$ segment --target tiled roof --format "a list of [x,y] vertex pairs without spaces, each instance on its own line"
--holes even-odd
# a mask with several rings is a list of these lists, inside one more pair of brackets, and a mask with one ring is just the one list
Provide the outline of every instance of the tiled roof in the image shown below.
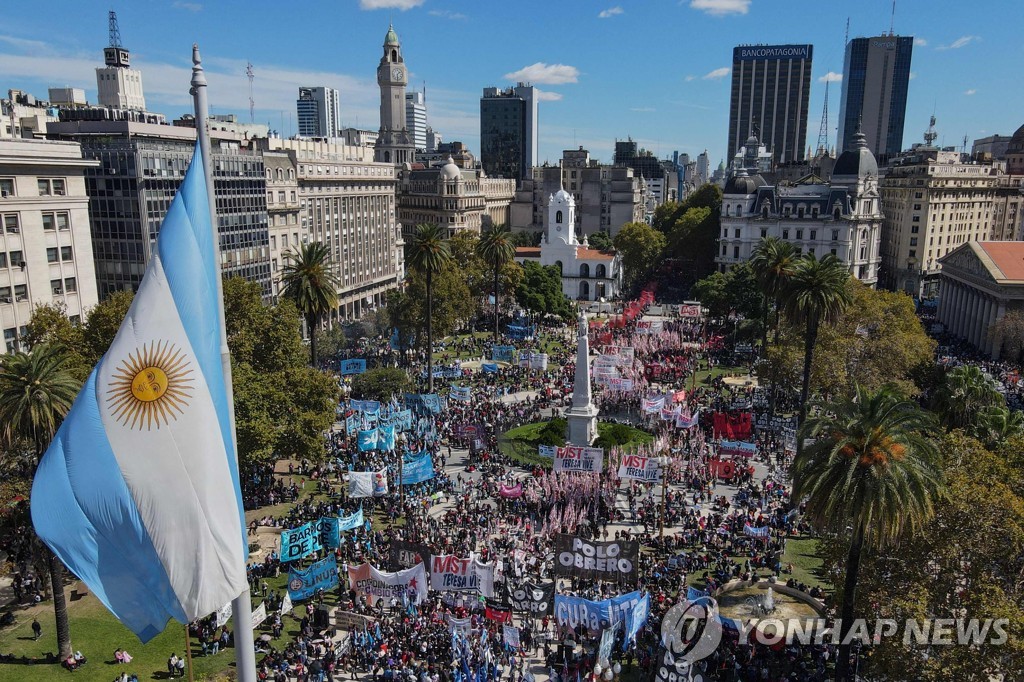
[[541,249],[538,247],[516,247],[515,255],[516,257],[535,258],[539,258],[541,254]]
[[[988,241],[976,243],[985,253],[1002,275],[1000,279],[1012,281],[1024,281],[1024,242],[1016,241]],[[997,274],[993,272],[994,277]]]
[[606,260],[610,261],[614,259],[614,254],[610,253],[605,253],[597,249],[583,247],[577,248],[577,259],[584,260]]

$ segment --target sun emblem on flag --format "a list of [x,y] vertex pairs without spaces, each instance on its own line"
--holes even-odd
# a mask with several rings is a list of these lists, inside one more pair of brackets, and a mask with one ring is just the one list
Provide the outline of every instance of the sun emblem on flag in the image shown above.
[[192,395],[192,370],[187,356],[172,343],[164,341],[153,341],[130,354],[113,373],[107,392],[107,404],[116,420],[132,429],[149,430],[155,425],[157,429],[176,419],[183,411]]

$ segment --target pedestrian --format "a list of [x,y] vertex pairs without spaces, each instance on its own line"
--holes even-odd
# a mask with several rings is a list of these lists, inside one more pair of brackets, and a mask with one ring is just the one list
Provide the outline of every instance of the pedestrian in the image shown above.
[[41,636],[41,626],[37,619],[34,618],[31,625],[34,637],[32,638],[37,641]]

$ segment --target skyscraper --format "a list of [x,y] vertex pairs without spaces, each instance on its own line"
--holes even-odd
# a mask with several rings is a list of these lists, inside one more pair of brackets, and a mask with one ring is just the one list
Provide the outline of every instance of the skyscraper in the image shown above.
[[340,124],[340,94],[337,89],[325,87],[300,87],[298,99],[296,103],[298,124],[298,137],[333,138],[339,136]]
[[502,90],[492,87],[484,88],[480,103],[480,127],[481,161],[484,169],[488,175],[522,180],[530,169],[538,163],[538,103],[534,86],[519,82],[515,87]]
[[734,47],[727,158],[731,158],[752,134],[772,149],[774,163],[787,163],[804,160],[813,46],[809,45],[755,45]]
[[402,55],[400,41],[390,25],[383,46],[383,53],[377,69],[377,81],[380,88],[380,129],[375,145],[375,161],[400,165],[414,160],[415,146],[408,127],[406,116],[406,101],[405,94],[408,81],[408,72]]
[[427,117],[425,101],[425,92],[414,91],[405,93],[405,104],[406,124],[417,150],[427,150]]
[[859,126],[866,137],[868,146],[880,162],[902,150],[902,144],[913,43],[913,38],[906,36],[883,35],[878,37],[852,39],[846,44],[838,138],[839,149],[848,149]]

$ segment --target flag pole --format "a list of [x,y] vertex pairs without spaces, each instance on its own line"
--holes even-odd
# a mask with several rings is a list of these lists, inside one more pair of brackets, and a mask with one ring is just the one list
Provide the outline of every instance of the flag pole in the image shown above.
[[[207,126],[208,110],[207,83],[200,56],[198,44],[194,42],[192,51],[193,70],[191,83],[194,102],[196,132],[202,155],[203,166],[210,206],[214,263],[220,271],[219,238],[212,161],[211,144]],[[252,614],[250,592],[248,587],[231,602],[235,625],[234,640],[238,678],[242,682],[256,682],[255,649],[251,624]],[[228,397],[227,403],[233,443],[237,446],[233,397],[230,353],[227,342],[225,322],[222,281],[219,272],[215,279],[220,327],[220,346],[223,376]],[[237,448],[234,455],[237,469]]]

